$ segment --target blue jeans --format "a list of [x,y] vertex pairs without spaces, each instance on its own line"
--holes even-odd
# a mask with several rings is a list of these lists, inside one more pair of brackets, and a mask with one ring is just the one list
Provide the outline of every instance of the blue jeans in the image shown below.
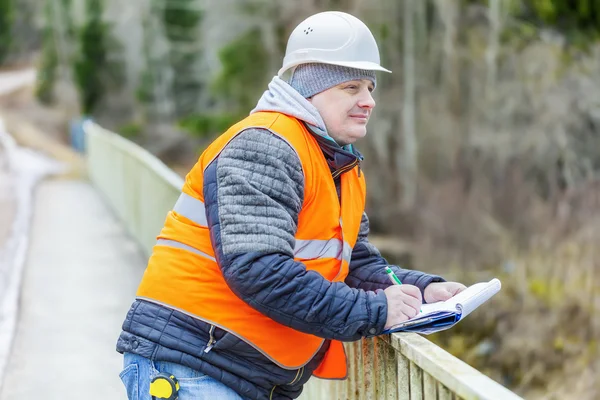
[[126,388],[128,400],[152,400],[149,391],[150,381],[160,372],[168,373],[175,376],[179,382],[180,387],[179,394],[179,400],[213,400],[217,399],[222,400],[244,400],[235,391],[216,380],[200,372],[184,366],[175,363],[151,361],[150,359],[129,353],[125,353],[124,358],[124,369],[119,375]]

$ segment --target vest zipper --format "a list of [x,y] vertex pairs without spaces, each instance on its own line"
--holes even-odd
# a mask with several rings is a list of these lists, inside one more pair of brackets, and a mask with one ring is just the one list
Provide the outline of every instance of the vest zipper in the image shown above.
[[214,334],[215,326],[216,325],[211,325],[211,327],[209,333],[209,341],[207,344],[206,348],[204,349],[204,353],[208,353],[213,347],[216,341],[213,334]]

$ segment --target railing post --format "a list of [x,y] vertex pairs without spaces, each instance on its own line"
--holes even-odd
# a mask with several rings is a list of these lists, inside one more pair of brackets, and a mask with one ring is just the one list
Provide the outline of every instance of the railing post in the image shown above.
[[397,359],[397,400],[410,400],[410,362],[407,358],[400,354],[396,354],[395,356]]

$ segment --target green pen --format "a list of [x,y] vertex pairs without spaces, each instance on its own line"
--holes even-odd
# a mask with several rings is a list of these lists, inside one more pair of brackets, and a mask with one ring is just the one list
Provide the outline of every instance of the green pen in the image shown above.
[[398,285],[402,285],[402,283],[389,266],[388,265],[385,269],[386,272],[392,283]]

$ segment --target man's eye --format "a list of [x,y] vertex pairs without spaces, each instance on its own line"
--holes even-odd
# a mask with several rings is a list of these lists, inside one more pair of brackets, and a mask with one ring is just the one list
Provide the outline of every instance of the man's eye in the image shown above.
[[346,89],[350,89],[353,90],[357,89],[357,86],[355,85],[350,85],[346,86]]

